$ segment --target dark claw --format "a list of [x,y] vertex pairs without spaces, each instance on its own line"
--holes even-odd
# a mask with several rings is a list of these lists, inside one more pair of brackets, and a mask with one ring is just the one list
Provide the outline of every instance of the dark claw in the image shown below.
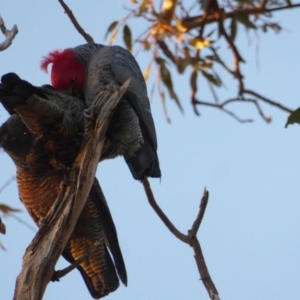
[[58,271],[54,271],[53,275],[51,279],[52,282],[59,282],[60,280],[60,278],[58,276]]

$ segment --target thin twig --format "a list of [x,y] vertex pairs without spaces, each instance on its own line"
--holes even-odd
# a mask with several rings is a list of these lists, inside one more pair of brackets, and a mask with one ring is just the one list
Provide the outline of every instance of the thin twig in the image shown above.
[[[253,122],[253,120],[251,119],[242,119],[240,118],[231,111],[230,111],[224,107],[229,104],[234,102],[251,103],[257,108],[259,114],[262,118],[262,119],[268,123],[270,123],[272,119],[271,117],[265,115],[258,101],[259,100],[254,99],[244,98],[240,96],[241,97],[228,99],[221,103],[213,103],[197,100],[195,97],[191,99],[194,108],[195,110],[198,105],[208,106],[220,109],[237,120],[238,122],[242,123],[246,123]],[[292,110],[276,102],[266,98],[263,96],[253,91],[249,90],[243,90],[243,94],[250,94],[271,105],[278,107],[283,110],[289,113],[290,113],[294,110]]]
[[87,42],[94,42],[94,39],[87,33],[85,31],[78,22],[73,13],[68,6],[63,0],[58,0],[62,7],[64,8],[65,12],[68,16],[75,28],[83,37],[86,41]]
[[0,188],[0,195],[6,187],[12,182],[15,180],[15,176],[13,176],[5,182]]
[[234,59],[234,71],[235,69],[234,75],[237,79],[239,83],[239,94],[241,94],[241,92],[244,88],[243,75],[241,74],[240,67],[240,63],[245,61],[242,57],[233,41],[230,37],[225,29],[223,24],[224,20],[222,12],[220,10],[219,5],[217,0],[213,0],[217,11],[215,14],[216,17],[219,25],[220,33],[223,35],[227,42],[233,53]]
[[286,107],[279,103],[269,99],[251,90],[245,89],[241,92],[244,94],[248,94],[252,95],[269,104],[276,107],[280,108],[280,109],[285,111],[289,113],[292,113],[294,110],[291,109]]
[[[217,108],[221,110],[235,119],[239,122],[242,123],[249,123],[253,122],[253,119],[243,119],[239,118],[236,114],[229,110],[225,108],[224,109],[224,104],[222,103],[219,104],[202,101],[200,101],[195,98],[193,99],[192,100],[192,104],[195,110],[197,111],[197,105],[201,105],[206,106]],[[236,101],[243,101],[242,99],[238,98],[237,97]]]
[[148,201],[155,212],[166,226],[173,234],[176,237],[183,242],[188,244],[193,248],[195,259],[197,266],[198,270],[204,285],[209,295],[211,300],[220,300],[219,295],[217,290],[212,280],[205,262],[201,247],[199,242],[197,238],[197,233],[201,224],[207,204],[209,195],[208,191],[204,190],[203,197],[202,197],[199,211],[191,229],[188,231],[188,235],[181,233],[173,224],[161,209],[157,203],[155,199],[148,180],[147,178],[144,178],[142,182],[144,187],[145,192],[147,196]]
[[155,211],[166,226],[175,236],[183,242],[188,243],[188,237],[180,232],[172,223],[169,219],[160,208],[155,200],[154,196],[151,189],[150,184],[147,178],[144,178],[142,184],[143,182],[144,189],[148,199],[149,203],[154,210]]
[[234,118],[234,119],[240,123],[252,123],[253,121],[253,119],[242,119],[236,115],[236,114],[231,111],[227,109],[223,108],[222,111]]
[[208,203],[209,193],[205,187],[203,194],[200,205],[200,209],[196,218],[194,222],[190,231],[191,231],[195,236],[198,231],[203,219],[206,208]]
[[229,68],[219,56],[217,53],[217,50],[213,47],[211,46],[210,48],[218,60],[217,59],[218,64],[219,62],[227,72],[233,75],[235,75],[235,72]]
[[13,25],[12,29],[10,30],[7,29],[4,22],[0,14],[0,29],[3,34],[4,34],[5,38],[5,40],[1,43],[0,44],[0,51],[3,51],[9,47],[12,43],[15,37],[18,32],[18,28],[17,25]]
[[257,109],[259,114],[262,118],[263,119],[268,123],[271,121],[271,118],[266,116],[263,112],[262,109],[259,104],[257,100],[253,99],[237,98],[233,98],[235,99],[229,99],[223,102],[221,105],[223,107],[228,104],[230,103],[237,102],[244,102],[253,103]]
[[25,221],[13,214],[10,214],[10,217],[14,218],[16,220],[20,223],[24,225],[29,229],[35,233],[37,232],[36,228],[35,228]]

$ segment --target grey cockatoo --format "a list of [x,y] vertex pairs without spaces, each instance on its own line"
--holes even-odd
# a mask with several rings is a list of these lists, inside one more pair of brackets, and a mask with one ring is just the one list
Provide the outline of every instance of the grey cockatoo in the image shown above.
[[[16,74],[11,73],[2,77],[2,84],[0,84],[0,101],[6,109],[12,115],[0,128],[0,146],[13,160],[17,168],[17,181],[20,199],[35,222],[39,226],[39,220],[46,217],[48,211],[56,199],[61,189],[61,183],[64,177],[64,171],[58,166],[70,167],[74,161],[80,148],[83,132],[83,112],[86,105],[79,99],[65,95],[52,89],[35,87],[29,83],[20,79]],[[83,261],[78,268],[92,296],[97,299],[102,297],[117,289],[119,285],[118,275],[123,283],[127,286],[127,275],[114,223],[105,199],[96,177],[88,197],[88,198],[67,245],[62,254],[71,263],[93,247],[97,240],[98,243],[96,250]]]
[[146,177],[161,177],[161,173],[157,153],[157,141],[155,127],[151,112],[150,105],[147,93],[147,88],[141,71],[134,57],[125,49],[119,46],[106,46],[94,43],[90,43],[60,51],[54,51],[42,60],[41,68],[46,71],[49,64],[52,64],[51,79],[52,84],[55,89],[61,91],[67,91],[82,92],[87,106],[90,106],[93,101],[100,91],[116,91],[130,76],[131,82],[127,91],[117,107],[109,125],[107,132],[107,137],[111,144],[109,156],[108,157],[112,158],[118,155],[123,155],[134,178],[140,180]]

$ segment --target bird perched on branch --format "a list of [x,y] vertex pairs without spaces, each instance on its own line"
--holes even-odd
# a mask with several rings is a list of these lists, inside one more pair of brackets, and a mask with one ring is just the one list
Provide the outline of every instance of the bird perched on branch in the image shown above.
[[[86,105],[80,100],[55,91],[51,89],[34,87],[29,83],[20,79],[16,74],[10,73],[3,76],[0,88],[0,101],[11,116],[0,128],[0,145],[3,149],[13,160],[17,168],[17,181],[20,198],[29,213],[39,227],[39,220],[45,218],[49,210],[55,201],[61,189],[61,183],[64,177],[64,168],[70,167],[74,161],[80,148],[83,135],[83,111]],[[116,229],[112,217],[96,177],[85,205],[72,234],[62,254],[65,259],[72,263],[94,246],[98,242],[97,248],[78,268],[93,298],[100,298],[117,289],[119,285],[119,276],[122,282],[127,286],[127,277],[126,270],[118,240]]]
[[118,155],[123,155],[134,178],[141,181],[145,176],[150,177],[161,177],[161,173],[157,153],[157,141],[155,127],[151,112],[146,85],[140,69],[134,57],[125,49],[119,46],[106,46],[94,43],[90,43],[60,51],[54,51],[44,58],[41,64],[42,70],[47,71],[48,64],[52,64],[51,79],[52,84],[55,89],[61,91],[67,91],[82,92],[87,106],[90,106],[93,101],[100,91],[108,91],[115,92],[130,76],[131,82],[124,96],[119,103],[109,124],[107,132],[107,137],[110,142],[109,149],[106,153],[108,158],[112,158]]

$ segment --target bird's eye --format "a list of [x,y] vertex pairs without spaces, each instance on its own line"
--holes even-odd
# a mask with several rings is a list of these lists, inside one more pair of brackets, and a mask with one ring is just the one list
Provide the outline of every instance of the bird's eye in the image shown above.
[[74,85],[76,81],[75,82],[75,78],[71,78],[70,82],[72,86],[73,85]]

